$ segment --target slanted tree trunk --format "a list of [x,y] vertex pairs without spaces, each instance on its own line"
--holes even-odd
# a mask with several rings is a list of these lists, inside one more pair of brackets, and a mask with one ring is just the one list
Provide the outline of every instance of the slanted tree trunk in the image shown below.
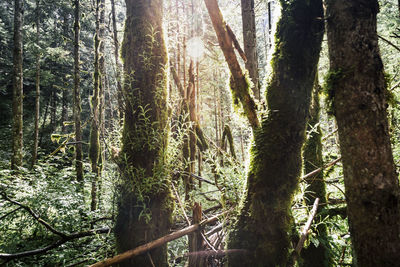
[[[319,215],[326,206],[327,201],[326,194],[326,189],[323,170],[319,172],[319,173],[306,178],[307,188],[304,195],[305,203],[311,209],[316,198],[320,198],[318,212],[314,220],[315,224],[317,224],[316,233],[318,239],[327,241],[325,242],[321,242],[317,247],[312,241],[308,246],[300,252],[303,259],[302,267],[315,267],[332,266],[330,251],[329,251],[327,235],[327,228],[325,223],[320,223],[323,218]],[[307,126],[308,138],[305,143],[303,148],[304,172],[306,174],[323,167],[322,146],[321,137],[322,135],[319,123],[320,123],[320,114],[319,93],[321,90],[318,80],[318,73],[315,78],[312,100],[310,108],[310,112]]]
[[[68,120],[68,109],[69,93],[67,89],[68,88],[62,87],[62,103],[61,122],[61,131],[62,133],[66,133],[67,129],[67,125],[65,125],[65,122],[69,121]],[[63,34],[66,38],[68,35],[69,27],[68,18],[69,14],[65,12],[64,16],[63,27]],[[66,73],[63,79],[68,80],[67,75]],[[64,49],[68,49],[67,45],[65,43],[64,48]]]
[[267,93],[267,100],[269,112],[259,126],[254,105],[249,100],[244,85],[238,86],[241,71],[236,67],[235,56],[230,52],[232,45],[226,42],[223,20],[215,0],[205,0],[208,9],[222,49],[232,74],[236,78],[232,91],[241,102],[253,128],[254,136],[254,144],[251,151],[252,155],[247,182],[247,190],[240,216],[228,241],[228,249],[243,249],[247,251],[246,255],[233,254],[228,257],[228,266],[286,266],[289,256],[292,222],[292,217],[290,211],[292,197],[297,187],[301,166],[301,148],[303,144],[306,121],[321,44],[323,31],[322,10],[322,4],[320,0],[301,0],[288,2],[282,1],[282,17],[277,30],[277,49],[274,57],[273,74]]
[[398,266],[400,257],[400,235],[399,182],[392,155],[387,116],[386,88],[383,68],[378,45],[376,18],[379,8],[377,0],[357,0],[353,1],[339,0],[327,0],[327,5],[329,58],[330,62],[330,71],[328,79],[328,86],[338,126],[339,139],[342,157],[348,216],[355,257],[357,266]]
[[31,167],[33,168],[37,160],[38,145],[39,139],[39,130],[40,108],[40,42],[39,44],[40,36],[40,0],[36,0],[36,44],[37,46],[36,57],[35,92],[36,93],[35,100],[35,110],[34,133],[34,140],[32,152]]
[[13,61],[13,139],[11,165],[11,169],[16,169],[22,165],[23,153],[22,155],[23,141],[23,40],[22,29],[24,21],[23,18],[23,13],[24,9],[23,4],[23,0],[14,0],[14,38]]
[[79,49],[80,17],[80,0],[74,0],[74,85],[73,98],[74,96],[73,105],[73,111],[75,134],[75,142],[76,140],[75,149],[75,164],[77,176],[77,181],[83,181],[83,175],[82,152],[82,147],[81,118],[80,120],[81,112],[80,85],[80,62],[79,64],[80,57],[79,53]]
[[[168,60],[163,35],[162,20],[163,0],[126,0],[126,9],[127,15],[122,52],[122,56],[124,60],[124,74],[125,116],[122,141],[123,146],[120,155],[121,183],[118,207],[118,213],[115,230],[118,252],[122,252],[155,239],[164,235],[170,230],[171,223],[172,201],[169,188],[170,181],[165,164],[165,160],[169,130],[167,121],[168,115],[166,104],[167,90],[167,66]],[[126,261],[119,266],[167,266],[167,247],[164,245],[144,255]]]
[[258,66],[257,44],[256,31],[255,17],[254,4],[254,0],[241,0],[242,22],[243,32],[244,50],[247,60],[245,64],[246,68],[253,83],[252,91],[256,99],[261,100],[260,92],[260,88]]

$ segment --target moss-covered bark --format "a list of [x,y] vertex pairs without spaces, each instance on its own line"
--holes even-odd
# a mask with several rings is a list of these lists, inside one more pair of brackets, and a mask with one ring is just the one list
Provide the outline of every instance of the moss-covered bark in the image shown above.
[[335,74],[330,81],[330,86],[333,106],[338,126],[339,139],[342,157],[348,216],[355,257],[357,266],[398,266],[400,257],[400,236],[399,181],[396,172],[392,154],[387,117],[386,89],[383,68],[378,45],[376,18],[379,9],[378,1],[374,0],[326,0],[328,22],[327,26],[330,64],[331,69],[330,73]]
[[247,184],[247,192],[240,215],[228,242],[229,249],[247,249],[247,255],[234,254],[228,258],[229,266],[286,266],[288,261],[291,235],[292,217],[290,211],[292,197],[297,186],[301,168],[301,149],[304,139],[305,127],[321,44],[323,31],[322,10],[322,4],[320,0],[299,0],[297,1],[281,1],[282,7],[282,16],[277,29],[277,40],[274,58],[272,79],[267,89],[267,100],[269,111],[267,116],[263,118],[261,127],[254,131],[254,144],[251,150],[251,160]]
[[[301,254],[302,260],[303,258],[302,266],[309,267],[316,267],[331,266],[331,262],[327,237],[327,229],[326,224],[323,223],[319,224],[323,218],[320,215],[322,211],[326,206],[327,199],[326,196],[326,189],[323,171],[321,171],[317,174],[306,178],[307,187],[306,192],[304,195],[305,204],[311,208],[316,198],[320,198],[318,212],[314,220],[315,224],[318,224],[316,231],[317,238],[322,241],[316,247],[314,243],[310,243],[309,246],[302,250]],[[311,172],[318,168],[323,167],[322,148],[321,136],[322,136],[321,130],[319,125],[320,121],[320,116],[319,93],[321,90],[318,80],[318,74],[315,77],[314,87],[307,129],[308,137],[303,147],[304,171],[306,174]]]
[[[150,1],[144,0],[126,0],[127,16],[125,26],[124,41],[122,47],[122,57],[124,61],[124,80],[125,116],[122,141],[123,145],[120,155],[121,180],[117,219],[115,231],[118,252],[122,252],[155,239],[166,234],[169,230],[171,221],[172,203],[169,188],[170,181],[165,169],[165,155],[167,144],[168,132],[166,99],[167,95],[167,54],[163,37],[162,20],[163,0]],[[145,255],[139,256],[120,264],[120,266],[152,266],[152,262],[157,266],[167,266],[167,257],[166,244]]]

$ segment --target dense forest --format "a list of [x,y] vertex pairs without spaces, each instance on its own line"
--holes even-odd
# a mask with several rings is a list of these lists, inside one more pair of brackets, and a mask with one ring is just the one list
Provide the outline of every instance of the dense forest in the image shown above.
[[47,0],[1,0],[0,5],[0,266],[259,266],[273,267],[295,266],[316,267],[329,266],[400,266],[400,191],[398,174],[400,169],[400,1],[389,0]]

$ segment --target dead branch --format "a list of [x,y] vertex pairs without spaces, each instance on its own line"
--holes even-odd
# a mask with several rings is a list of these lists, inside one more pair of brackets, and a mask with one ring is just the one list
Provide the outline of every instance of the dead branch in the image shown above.
[[64,238],[67,236],[66,234],[59,231],[54,228],[45,221],[38,215],[29,207],[16,201],[11,199],[3,192],[1,194],[4,199],[24,209],[36,220],[52,233],[61,237]]
[[185,228],[162,237],[148,243],[127,251],[121,254],[117,255],[113,257],[94,264],[89,267],[103,267],[112,265],[144,253],[150,250],[158,247],[164,244],[196,231],[205,225],[216,221],[221,215],[225,214],[230,211],[227,211],[212,217],[201,222],[197,224],[192,225]]
[[21,252],[12,254],[2,253],[0,253],[0,259],[5,259],[9,260],[13,259],[42,254],[50,250],[58,247],[67,242],[72,240],[103,233],[108,233],[112,231],[108,228],[98,228],[100,229],[95,229],[86,231],[73,233],[65,235],[55,242],[45,247],[28,251]]
[[295,249],[295,253],[293,254],[293,258],[294,262],[295,262],[298,255],[300,255],[300,253],[304,245],[305,240],[309,233],[309,230],[311,226],[313,220],[317,212],[319,200],[319,198],[316,198],[314,202],[313,208],[311,211],[307,221],[301,233],[300,240],[299,240]]
[[383,37],[379,35],[377,36],[388,44],[390,45],[397,50],[400,51],[400,48],[394,44],[390,41]]
[[231,73],[231,89],[234,93],[236,97],[235,101],[239,99],[243,107],[244,111],[253,130],[259,128],[260,124],[257,114],[257,109],[254,100],[249,93],[249,86],[236,56],[233,45],[233,41],[229,33],[225,23],[223,17],[216,0],[204,0],[214,28],[220,46]]
[[324,166],[314,170],[307,174],[301,177],[300,180],[304,180],[317,174],[322,171],[322,170],[332,166],[339,162],[341,159],[341,157],[340,157],[335,160],[325,165]]
[[235,35],[232,30],[228,24],[225,25],[225,26],[227,30],[228,34],[232,40],[233,44],[235,48],[236,49],[243,60],[245,62],[247,62],[247,58],[238,41]]

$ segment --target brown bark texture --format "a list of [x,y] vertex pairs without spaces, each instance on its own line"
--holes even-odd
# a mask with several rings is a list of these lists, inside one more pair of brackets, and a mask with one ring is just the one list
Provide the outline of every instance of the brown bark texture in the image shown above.
[[23,17],[24,7],[22,0],[14,0],[14,37],[13,60],[13,108],[13,125],[12,129],[13,135],[12,142],[12,148],[11,169],[15,169],[22,166],[22,162],[23,156],[22,152],[23,144],[23,40],[22,29],[24,21]]
[[241,0],[242,21],[243,33],[244,46],[244,50],[247,60],[245,64],[246,68],[253,83],[252,91],[256,99],[261,100],[260,92],[260,88],[258,66],[257,43],[256,32],[255,15],[254,4],[254,0]]
[[341,148],[349,224],[357,266],[398,266],[400,258],[400,236],[399,183],[392,155],[387,116],[386,87],[383,66],[380,56],[377,33],[376,17],[379,10],[378,1],[372,0],[357,0],[353,1],[339,0],[326,0],[328,24],[327,23],[330,66],[330,71],[327,84],[338,126],[339,140]]

